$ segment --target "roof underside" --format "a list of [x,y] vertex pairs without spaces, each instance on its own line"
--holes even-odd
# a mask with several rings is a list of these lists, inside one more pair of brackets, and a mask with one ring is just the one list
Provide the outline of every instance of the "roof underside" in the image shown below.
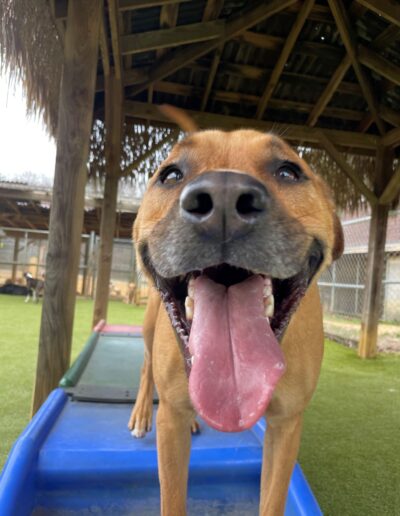
[[[382,136],[400,125],[400,17],[391,21],[390,13],[378,14],[376,10],[384,11],[389,2],[367,1],[328,2],[324,0],[299,2],[248,2],[244,0],[209,1],[201,0],[162,3],[157,1],[119,0],[119,12],[114,12],[115,1],[106,2],[104,29],[108,42],[108,63],[120,71],[127,101],[155,104],[169,103],[193,111],[264,121],[280,124],[291,124]],[[104,108],[104,59],[99,61],[96,109],[100,116]],[[136,104],[127,104],[126,114],[143,116],[143,110]],[[55,4],[66,13],[64,0]],[[210,118],[209,124],[218,124],[218,118]],[[117,44],[114,37],[115,25],[118,29]],[[339,5],[339,14],[335,13],[334,5]],[[158,117],[150,110],[153,119]]]

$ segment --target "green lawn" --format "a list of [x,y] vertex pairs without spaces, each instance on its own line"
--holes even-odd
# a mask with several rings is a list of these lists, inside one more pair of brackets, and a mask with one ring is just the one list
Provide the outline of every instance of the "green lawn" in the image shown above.
[[[300,457],[300,463],[326,516],[394,516],[400,514],[400,355],[382,355],[372,361],[360,361],[354,351],[327,341],[323,369],[318,389],[306,414]],[[0,463],[4,460],[11,444],[28,421],[32,384],[35,368],[40,312],[40,306],[23,304],[23,298],[0,296],[0,322],[1,326],[0,343],[0,375],[2,386],[0,393]],[[92,301],[78,300],[76,313],[73,350],[73,357],[77,354],[89,335],[92,310]],[[143,316],[143,310],[112,301],[109,311],[109,323],[139,323]]]

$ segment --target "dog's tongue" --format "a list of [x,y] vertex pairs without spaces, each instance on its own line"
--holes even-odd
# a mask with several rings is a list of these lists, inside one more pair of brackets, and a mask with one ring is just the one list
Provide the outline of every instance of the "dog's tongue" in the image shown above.
[[194,280],[194,313],[189,342],[190,351],[193,356],[193,364],[189,379],[189,392],[194,407],[205,421],[216,429],[229,432],[240,431],[250,427],[263,415],[272,396],[275,386],[285,370],[284,359],[280,346],[264,314],[263,299],[264,280],[261,276],[255,275],[240,283],[227,288],[203,275]]

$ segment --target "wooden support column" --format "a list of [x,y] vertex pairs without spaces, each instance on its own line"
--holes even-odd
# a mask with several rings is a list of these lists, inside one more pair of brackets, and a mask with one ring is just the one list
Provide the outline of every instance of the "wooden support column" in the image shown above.
[[13,261],[12,266],[12,270],[11,279],[12,283],[15,283],[16,281],[17,269],[18,261],[19,247],[20,237],[16,236],[14,240]]
[[116,211],[119,179],[120,175],[121,138],[122,130],[122,93],[121,82],[113,72],[106,79],[106,168],[107,172],[105,181],[103,205],[102,209],[100,231],[100,241],[97,271],[97,280],[95,294],[95,303],[93,317],[93,327],[102,319],[106,319],[107,313],[112,260],[113,244],[116,222]]
[[[382,307],[382,283],[384,272],[384,267],[385,249],[388,217],[390,206],[386,205],[375,204],[371,206],[371,218],[369,236],[367,265],[360,338],[358,348],[358,353],[361,358],[371,358],[375,356],[377,352],[378,325]],[[374,192],[377,197],[381,196],[392,175],[392,167],[393,153],[390,149],[380,146],[377,151],[376,158],[374,185]]]
[[38,357],[32,409],[33,414],[37,411],[51,390],[55,388],[69,365],[70,356],[82,227],[83,223],[84,193],[87,176],[87,163],[92,122],[98,52],[101,4],[100,0],[69,0],[64,49],[64,64],[59,103],[56,163],[50,219],[50,227],[46,268],[45,291],[42,314]]

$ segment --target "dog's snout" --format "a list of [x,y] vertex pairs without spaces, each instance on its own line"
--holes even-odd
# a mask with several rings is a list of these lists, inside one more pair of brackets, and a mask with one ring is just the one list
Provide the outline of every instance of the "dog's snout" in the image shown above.
[[268,193],[263,184],[249,175],[235,172],[217,171],[219,172],[206,172],[185,186],[180,197],[180,204],[181,216],[187,221],[195,225],[197,229],[211,237],[223,238],[239,236],[248,232],[266,211],[268,202]]

